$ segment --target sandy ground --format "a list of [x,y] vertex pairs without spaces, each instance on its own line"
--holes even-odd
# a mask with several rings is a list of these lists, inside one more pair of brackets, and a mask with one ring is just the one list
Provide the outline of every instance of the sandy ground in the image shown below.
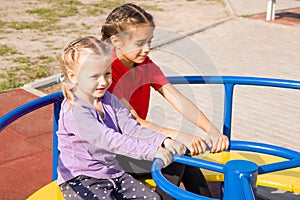
[[[112,8],[104,8],[101,13],[92,15],[87,14],[87,10],[93,4],[101,4],[109,2],[132,2],[145,7],[147,6],[148,10],[154,17],[157,28],[169,29],[181,33],[190,31],[198,27],[227,17],[227,13],[221,0],[198,0],[194,1],[182,0],[163,0],[127,1],[104,1],[88,0],[82,1],[83,5],[76,6],[79,12],[75,15],[70,17],[64,17],[58,18],[58,21],[48,26],[61,26],[61,28],[49,30],[45,30],[41,27],[35,28],[26,28],[18,30],[16,28],[12,28],[11,24],[39,21],[50,20],[42,17],[36,14],[30,14],[29,11],[42,8],[51,8],[56,9],[55,4],[60,1],[50,0],[24,0],[14,1],[0,0],[0,30],[1,34],[0,41],[1,46],[5,45],[16,51],[13,54],[9,53],[1,55],[0,66],[0,71],[2,75],[12,67],[24,66],[26,64],[30,67],[37,67],[30,64],[38,61],[38,56],[47,56],[53,58],[53,61],[47,63],[50,75],[58,73],[60,70],[58,66],[58,57],[63,49],[71,40],[88,35],[94,35],[99,36],[99,33],[101,25]],[[19,57],[29,57],[31,63],[20,63],[13,60]],[[70,2],[72,1],[63,0],[62,2]],[[201,12],[198,11],[201,7]]]

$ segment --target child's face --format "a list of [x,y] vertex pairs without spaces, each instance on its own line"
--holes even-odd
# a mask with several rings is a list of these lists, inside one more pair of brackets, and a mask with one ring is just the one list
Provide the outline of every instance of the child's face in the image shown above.
[[139,64],[143,62],[150,51],[151,41],[153,37],[154,28],[147,25],[141,25],[130,28],[130,32],[128,37],[124,38],[121,44],[117,50],[117,54],[120,60],[125,60],[125,66],[127,62],[130,68],[131,67],[135,64],[133,63],[137,63]]
[[79,61],[81,67],[77,74],[77,88],[75,94],[86,101],[92,104],[96,98],[102,97],[111,84],[112,83],[111,66],[111,58],[107,56],[108,57],[101,56],[91,55],[87,55],[82,57]]

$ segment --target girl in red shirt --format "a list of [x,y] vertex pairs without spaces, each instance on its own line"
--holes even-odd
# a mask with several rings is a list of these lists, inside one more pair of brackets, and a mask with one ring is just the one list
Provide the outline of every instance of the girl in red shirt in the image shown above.
[[[174,86],[170,84],[165,76],[160,69],[148,56],[155,26],[152,16],[140,7],[133,4],[125,4],[114,9],[108,16],[101,30],[102,40],[107,40],[114,45],[112,67],[113,82],[109,90],[118,97],[121,101],[129,110],[134,117],[141,125],[157,132],[163,133],[168,137],[175,138],[185,144],[190,151],[192,156],[206,152],[207,145],[211,147],[210,152],[213,153],[224,151],[229,147],[229,141],[227,137],[219,132],[219,131],[199,109],[187,98],[180,93]],[[146,120],[150,97],[150,88],[152,87],[157,91],[179,112],[185,117],[208,134],[210,140],[206,141],[199,137],[189,134],[159,126]],[[174,167],[182,170],[175,175],[179,178],[170,181],[178,185],[181,180],[188,191],[207,196],[211,196],[205,179],[201,171],[197,168],[189,166]],[[175,173],[171,170],[167,172],[162,171],[168,180],[168,173]],[[131,170],[136,173],[136,169]],[[168,168],[172,168],[171,164]],[[168,199],[167,195],[164,199]]]

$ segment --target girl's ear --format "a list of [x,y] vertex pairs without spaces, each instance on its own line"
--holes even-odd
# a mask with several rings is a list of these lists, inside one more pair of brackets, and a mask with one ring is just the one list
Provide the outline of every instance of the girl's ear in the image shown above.
[[118,37],[114,35],[110,37],[111,42],[116,48],[120,48],[122,45],[122,40]]
[[69,80],[74,84],[78,83],[77,82],[77,78],[75,73],[73,73],[75,72],[71,70],[67,70],[67,75]]

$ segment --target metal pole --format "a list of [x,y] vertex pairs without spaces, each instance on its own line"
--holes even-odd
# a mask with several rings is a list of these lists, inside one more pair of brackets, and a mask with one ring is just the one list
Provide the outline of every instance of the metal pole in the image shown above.
[[276,0],[268,0],[267,10],[266,19],[267,21],[274,20],[275,18],[275,12]]
[[226,163],[225,166],[224,171],[225,169],[224,176],[224,189],[223,200],[238,200],[245,199],[249,200],[252,199],[254,200],[256,196],[256,185],[258,170],[258,165],[250,161],[244,160],[231,160]]
[[224,115],[223,130],[223,134],[225,134],[230,140],[231,136],[231,128],[232,116],[232,112],[233,96],[234,84],[224,84],[225,88],[225,92],[224,97],[225,97],[224,102]]
[[56,133],[58,129],[58,123],[60,110],[61,106],[61,102],[59,101],[54,103],[54,108],[53,125],[53,143],[52,148],[53,146],[52,153],[52,181],[56,180],[58,175],[57,173],[58,159],[59,152],[58,147],[58,141]]

